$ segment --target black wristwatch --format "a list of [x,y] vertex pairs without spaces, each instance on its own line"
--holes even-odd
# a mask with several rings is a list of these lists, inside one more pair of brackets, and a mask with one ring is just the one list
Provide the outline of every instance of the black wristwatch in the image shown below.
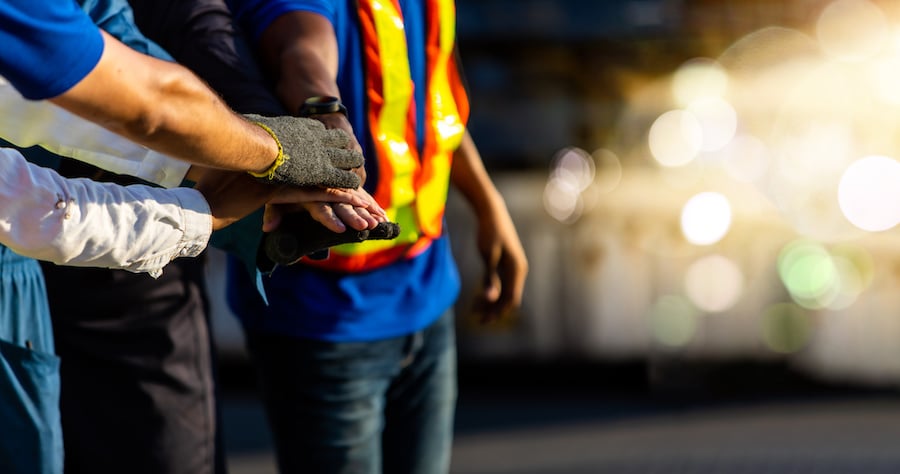
[[299,116],[304,117],[308,117],[316,115],[335,113],[341,113],[346,116],[348,115],[347,108],[344,106],[339,98],[331,96],[314,96],[305,100],[299,110]]

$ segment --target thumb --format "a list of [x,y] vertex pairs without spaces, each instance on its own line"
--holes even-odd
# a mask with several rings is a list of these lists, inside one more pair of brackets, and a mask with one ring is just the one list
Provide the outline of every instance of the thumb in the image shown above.
[[482,247],[482,256],[485,267],[485,272],[482,295],[486,302],[493,303],[499,300],[501,293],[501,280],[498,271],[501,254],[500,246],[492,242]]
[[282,218],[282,213],[278,206],[266,204],[263,219],[263,225],[262,232],[271,232],[276,229],[277,229],[281,222]]
[[501,293],[501,282],[498,274],[494,269],[490,269],[487,273],[484,278],[483,297],[487,302],[494,303],[498,301]]

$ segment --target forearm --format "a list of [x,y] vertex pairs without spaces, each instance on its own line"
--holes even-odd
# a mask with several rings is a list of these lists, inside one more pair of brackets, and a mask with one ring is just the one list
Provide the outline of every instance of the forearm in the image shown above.
[[168,190],[140,185],[125,187],[83,179],[66,179],[51,170],[27,163],[17,151],[3,148],[0,152],[0,198],[4,212],[0,219],[0,241],[22,255],[65,265],[116,268],[156,274],[173,258],[195,256],[206,247],[212,227],[209,207],[198,191],[186,188]]
[[270,167],[278,153],[275,141],[261,128],[245,120],[228,108],[216,94],[193,74],[182,66],[154,59],[136,52],[104,34],[105,49],[100,61],[90,74],[69,90],[50,100],[73,113],[103,126],[138,143],[191,163],[228,170],[261,172]]
[[451,169],[451,181],[476,212],[479,219],[488,217],[488,211],[494,212],[499,211],[506,212],[505,202],[493,183],[488,174],[476,145],[467,130],[454,156]]
[[296,113],[305,99],[314,96],[328,96],[341,97],[336,81],[338,66],[338,52],[336,39],[331,22],[318,14],[306,12],[292,12],[283,15],[273,22],[260,36],[259,51],[265,67],[276,79],[276,92],[287,109]]
[[476,295],[473,305],[484,321],[493,321],[504,317],[521,304],[524,283],[528,270],[528,264],[524,249],[504,200],[490,179],[475,145],[467,131],[454,158],[451,171],[451,180],[466,198],[476,214],[478,222],[476,240],[479,251],[485,266],[484,288]]

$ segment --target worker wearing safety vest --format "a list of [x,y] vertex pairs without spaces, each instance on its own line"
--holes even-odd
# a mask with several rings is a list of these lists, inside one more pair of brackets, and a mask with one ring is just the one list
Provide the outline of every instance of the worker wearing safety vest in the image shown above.
[[[519,305],[527,267],[525,255],[503,200],[490,180],[466,127],[469,105],[457,65],[455,3],[451,0],[230,0],[236,19],[244,28],[264,67],[271,73],[280,99],[288,109],[318,118],[328,127],[352,131],[366,158],[364,185],[402,230],[398,238],[332,247],[326,260],[303,259],[294,265],[278,267],[263,282],[268,304],[262,300],[241,265],[232,261],[228,292],[231,306],[244,325],[250,354],[260,374],[281,472],[439,473],[448,471],[456,391],[456,361],[453,308],[461,287],[444,222],[444,208],[451,181],[477,213],[479,246],[488,272],[481,307],[486,319],[495,319]],[[364,217],[365,211],[334,205],[335,214],[346,222]]]

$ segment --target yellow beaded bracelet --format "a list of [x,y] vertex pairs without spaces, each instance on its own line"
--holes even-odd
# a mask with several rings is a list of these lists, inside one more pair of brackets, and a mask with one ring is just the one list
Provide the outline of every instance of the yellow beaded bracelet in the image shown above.
[[273,131],[267,126],[259,122],[252,122],[259,126],[267,132],[275,141],[278,147],[278,154],[273,164],[265,171],[261,173],[257,173],[250,171],[247,172],[252,176],[259,178],[267,177],[268,180],[273,180],[276,169],[284,163],[289,158],[284,154],[282,145]]

